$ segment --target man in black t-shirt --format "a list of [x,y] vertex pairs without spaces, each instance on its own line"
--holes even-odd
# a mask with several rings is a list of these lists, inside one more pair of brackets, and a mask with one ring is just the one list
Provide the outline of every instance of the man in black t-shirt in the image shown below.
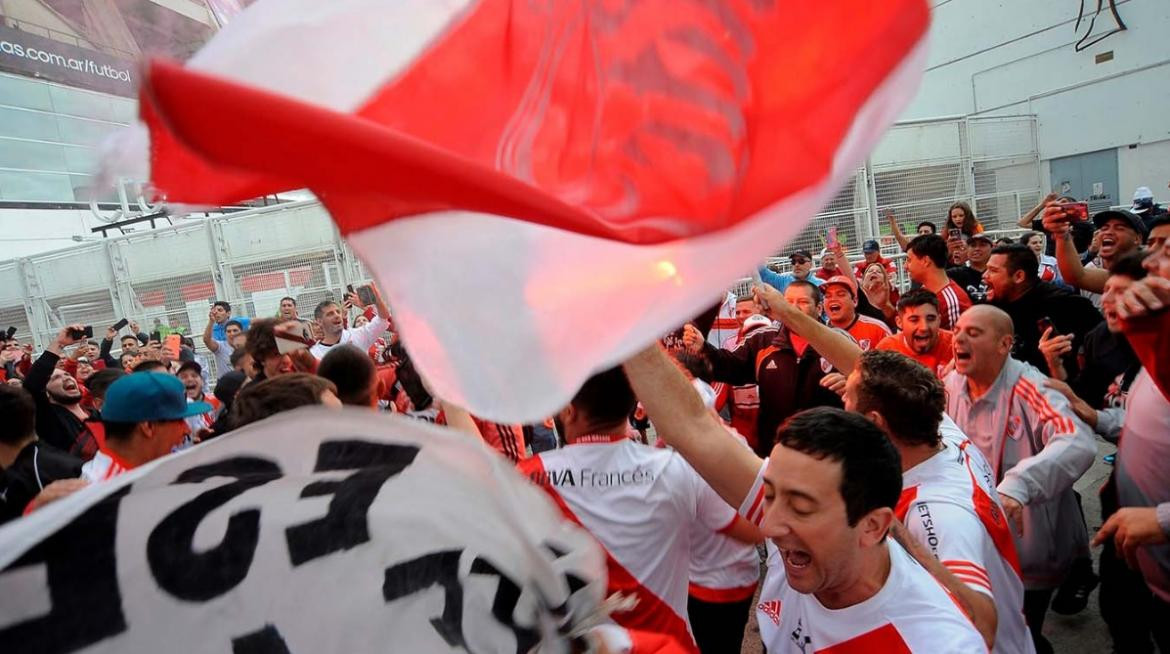
[[36,404],[31,394],[22,388],[0,384],[0,415],[5,416],[0,422],[0,504],[0,524],[21,516],[31,500],[53,481],[79,477],[82,461],[38,440],[35,431]]
[[947,268],[946,273],[958,286],[966,292],[974,304],[982,303],[986,300],[987,287],[983,277],[993,246],[991,238],[981,233],[968,236],[966,243],[966,263],[961,266],[954,266]]

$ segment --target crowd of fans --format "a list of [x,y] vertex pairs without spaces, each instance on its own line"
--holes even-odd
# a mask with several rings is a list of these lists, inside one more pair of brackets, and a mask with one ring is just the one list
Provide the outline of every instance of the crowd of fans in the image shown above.
[[[687,323],[677,337],[588,380],[566,408],[539,425],[505,425],[479,419],[433,397],[395,333],[390,311],[373,285],[320,304],[302,318],[294,296],[281,299],[278,317],[248,319],[223,300],[213,303],[201,339],[219,377],[190,339],[161,339],[131,322],[95,343],[85,325],[66,325],[39,355],[9,336],[0,352],[6,384],[0,387],[0,521],[12,521],[81,488],[300,406],[352,407],[400,413],[475,434],[546,491],[609,552],[610,589],[639,599],[611,616],[619,625],[672,636],[684,651],[739,652],[753,607],[768,652],[827,650],[1052,652],[1042,630],[1047,612],[1080,613],[1099,582],[1101,611],[1117,652],[1170,651],[1170,312],[1170,217],[1140,188],[1132,208],[1081,216],[1074,200],[1050,195],[1019,221],[1032,231],[1008,242],[993,241],[965,202],[950,207],[942,229],[923,221],[908,238],[892,213],[888,218],[912,282],[903,289],[877,241],[865,242],[855,266],[835,238],[817,262],[807,249],[791,253],[788,273],[762,268],[752,294],[733,298],[738,333],[717,345],[708,338],[710,320]],[[1102,498],[1102,528],[1091,535],[1074,485],[1098,455],[1096,436],[1119,445]],[[1104,547],[1095,572],[1090,547]]]

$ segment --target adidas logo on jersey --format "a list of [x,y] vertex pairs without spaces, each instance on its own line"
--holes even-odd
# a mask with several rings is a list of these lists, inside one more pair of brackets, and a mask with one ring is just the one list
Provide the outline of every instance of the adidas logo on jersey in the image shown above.
[[769,361],[767,365],[765,367],[766,370],[773,370],[777,369],[777,365],[776,365],[775,361]]
[[771,600],[773,601],[761,602],[757,608],[765,614],[778,626],[780,622],[781,601],[777,600]]

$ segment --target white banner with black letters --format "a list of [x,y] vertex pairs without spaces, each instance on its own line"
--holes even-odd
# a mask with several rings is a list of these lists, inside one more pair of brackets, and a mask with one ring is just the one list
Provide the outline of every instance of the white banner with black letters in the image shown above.
[[560,637],[594,615],[604,596],[604,554],[588,535],[563,519],[553,504],[498,456],[467,436],[417,421],[352,409],[341,412],[314,407],[282,414],[87,489],[0,529],[0,642],[5,652],[214,652],[218,653],[437,652],[495,652],[560,651]]

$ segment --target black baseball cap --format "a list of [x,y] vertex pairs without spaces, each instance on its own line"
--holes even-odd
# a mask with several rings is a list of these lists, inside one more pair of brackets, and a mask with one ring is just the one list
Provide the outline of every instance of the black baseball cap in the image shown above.
[[1136,214],[1131,211],[1123,209],[1112,209],[1099,212],[1092,217],[1092,222],[1098,228],[1102,228],[1109,220],[1121,220],[1137,232],[1140,237],[1144,241],[1148,234],[1147,229],[1142,219]]
[[810,261],[812,260],[812,256],[810,251],[806,249],[798,249],[789,255],[790,260],[797,257],[802,257]]

